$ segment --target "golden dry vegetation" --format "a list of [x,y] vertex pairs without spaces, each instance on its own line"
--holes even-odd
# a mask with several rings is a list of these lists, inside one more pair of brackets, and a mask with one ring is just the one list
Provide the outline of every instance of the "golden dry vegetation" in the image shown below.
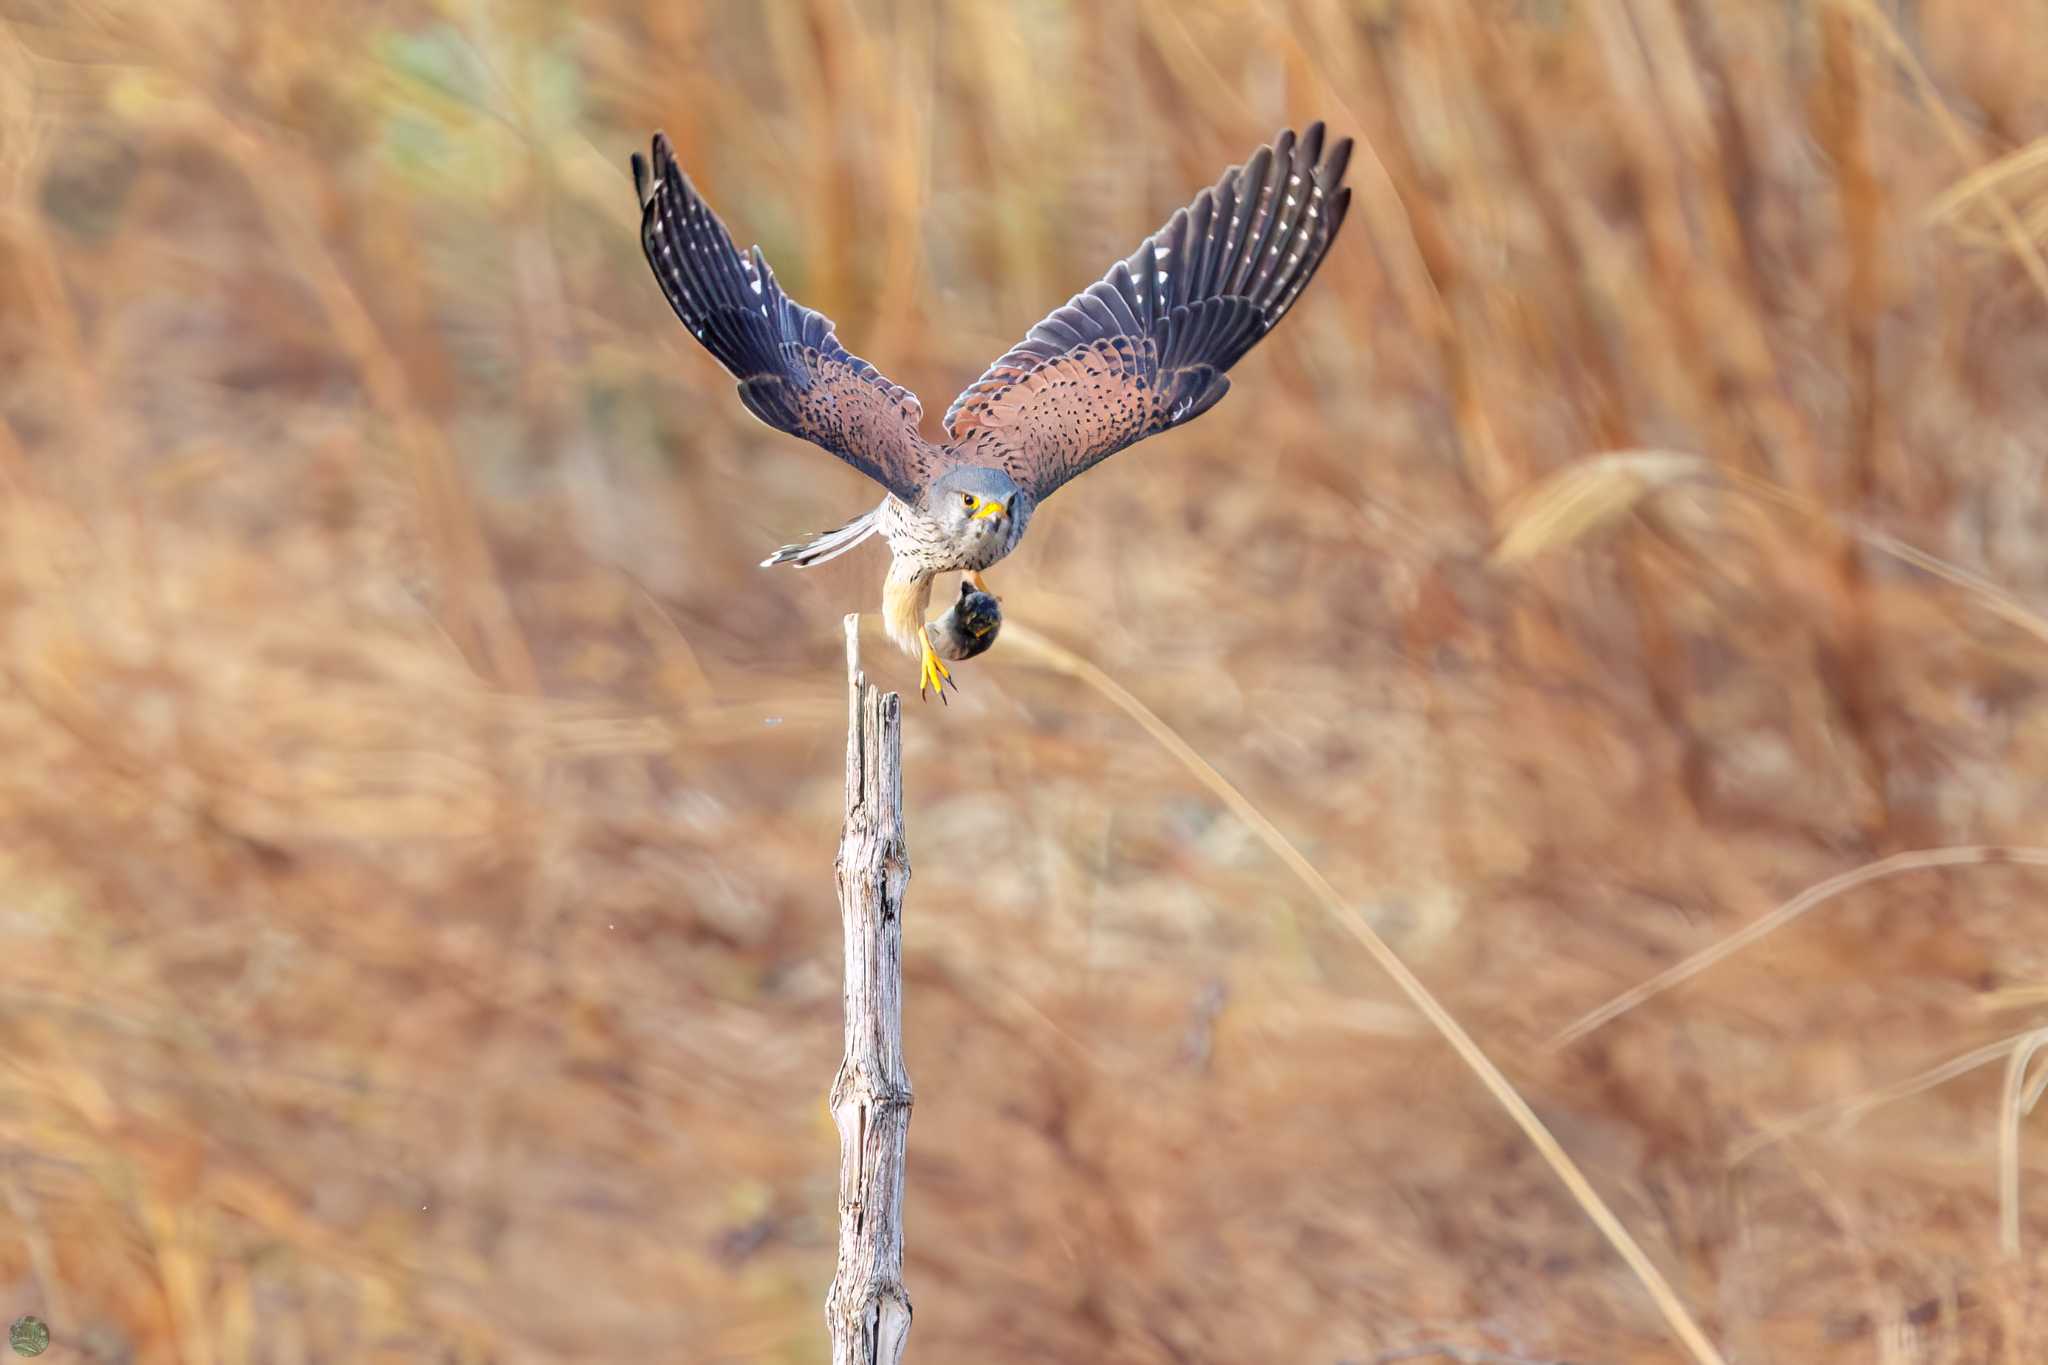
[[[659,125],[738,234],[935,415],[985,362],[1281,123],[1320,116],[1361,139],[1352,218],[1328,268],[1215,413],[1089,474],[995,573],[1011,626],[950,708],[909,706],[912,1359],[933,1362],[1700,1361],[1531,1143],[1361,945],[1381,934],[1518,1088],[1669,1285],[1670,1305],[1729,1361],[2017,1364],[2048,1358],[2048,1168],[2025,1046],[2048,1021],[2048,620],[2048,4],[2041,0],[1222,0],[493,4],[3,0],[0,76],[0,1312],[48,1319],[55,1362],[822,1361],[837,1174],[823,1094],[839,1053],[834,854],[844,710],[837,617],[877,602],[878,551],[802,575],[755,569],[763,551],[873,499],[852,471],[753,422],[668,313],[640,258],[626,157]],[[872,667],[907,686],[915,669],[874,639]]]

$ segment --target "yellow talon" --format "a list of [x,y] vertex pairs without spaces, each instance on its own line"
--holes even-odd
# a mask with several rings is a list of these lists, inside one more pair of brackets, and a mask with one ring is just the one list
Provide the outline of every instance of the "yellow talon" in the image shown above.
[[[937,693],[942,701],[946,703],[945,688],[951,681],[950,671],[935,652],[929,639],[928,627],[920,627],[921,653],[920,698],[925,698],[928,689]],[[958,691],[957,682],[950,684]]]
[[990,595],[995,596],[978,571],[972,571],[966,576],[977,591]]

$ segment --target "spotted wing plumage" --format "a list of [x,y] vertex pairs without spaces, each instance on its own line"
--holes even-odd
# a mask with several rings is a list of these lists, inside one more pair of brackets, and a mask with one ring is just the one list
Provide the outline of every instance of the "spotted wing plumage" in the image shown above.
[[785,296],[758,247],[741,254],[724,225],[679,168],[665,135],[653,138],[651,164],[635,154],[631,163],[643,213],[641,236],[644,252],[667,299],[686,328],[739,382],[740,399],[764,423],[822,446],[906,501],[914,502],[945,462],[917,433],[923,410],[916,396],[840,346],[829,318]]
[[1046,318],[954,402],[945,419],[954,458],[1001,466],[1038,500],[1119,449],[1201,415],[1229,390],[1225,372],[1279,322],[1319,268],[1345,216],[1351,191],[1342,184],[1353,142],[1345,138],[1325,148],[1324,125],[1315,122],[1298,138],[1288,129],[1200,194],[1102,279]]

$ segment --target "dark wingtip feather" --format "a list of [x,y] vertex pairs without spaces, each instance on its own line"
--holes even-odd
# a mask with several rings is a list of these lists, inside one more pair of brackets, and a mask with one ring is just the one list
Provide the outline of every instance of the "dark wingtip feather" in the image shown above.
[[1354,147],[1354,140],[1348,136],[1341,139],[1330,148],[1319,169],[1322,183],[1328,188],[1342,184]]
[[664,132],[656,131],[651,138],[651,157],[645,158],[636,153],[631,157],[636,189],[643,209],[650,204],[661,185],[679,177],[671,143]]
[[1311,169],[1320,161],[1325,135],[1325,125],[1320,119],[1309,124],[1298,139],[1296,161],[1298,166]]

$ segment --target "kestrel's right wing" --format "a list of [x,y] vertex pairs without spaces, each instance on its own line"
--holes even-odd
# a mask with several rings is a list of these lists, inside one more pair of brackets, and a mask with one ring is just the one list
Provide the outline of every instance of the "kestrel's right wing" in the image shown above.
[[1297,139],[1290,129],[1222,176],[1095,284],[1045,319],[954,402],[945,419],[955,458],[1001,466],[1038,501],[1098,462],[1139,440],[1200,416],[1229,390],[1225,373],[1285,315],[1321,264],[1344,219],[1351,191],[1342,182],[1353,143],[1347,137],[1324,148],[1324,125],[1315,122]]
[[631,165],[643,213],[641,238],[646,257],[677,316],[706,349],[738,379],[741,401],[765,423],[820,445],[878,482],[900,499],[913,503],[945,464],[917,432],[923,411],[916,396],[840,346],[829,318],[790,299],[781,290],[757,245],[749,255],[737,251],[726,228],[677,165],[665,135],[654,135],[651,164],[634,154]]

